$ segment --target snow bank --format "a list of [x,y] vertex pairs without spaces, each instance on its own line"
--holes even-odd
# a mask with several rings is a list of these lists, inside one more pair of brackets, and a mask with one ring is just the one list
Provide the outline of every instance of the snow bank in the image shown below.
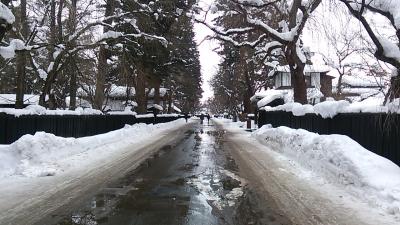
[[327,101],[314,105],[304,105],[297,103],[292,102],[282,105],[275,107],[265,106],[267,107],[261,108],[266,111],[279,111],[292,112],[294,116],[302,116],[308,113],[313,113],[319,115],[324,118],[332,118],[340,113],[400,113],[400,99],[397,99],[391,103],[390,103],[385,106],[380,105],[381,103],[381,99],[371,98],[361,102],[350,103],[344,100],[338,101]]
[[48,110],[45,108],[41,106],[37,105],[30,105],[23,109],[4,108],[0,108],[0,113],[4,113],[12,115],[14,115],[17,117],[23,115],[101,115],[102,113],[101,111],[89,108],[84,109],[80,107],[74,110],[60,110],[62,109],[54,110]]
[[80,166],[75,164],[84,161],[90,161],[102,154],[106,155],[133,143],[143,141],[144,138],[148,138],[155,135],[159,135],[158,131],[185,124],[185,120],[181,119],[168,123],[152,125],[141,124],[127,125],[123,128],[118,130],[103,134],[89,137],[77,138],[66,138],[58,137],[52,134],[42,132],[38,132],[34,135],[25,135],[15,142],[9,145],[0,145],[0,179],[16,176],[23,177],[30,177],[53,176],[71,167]]
[[385,209],[387,213],[400,215],[400,167],[389,160],[373,153],[367,150],[349,137],[341,135],[320,135],[306,131],[301,129],[297,130],[284,127],[272,128],[268,124],[253,133],[253,136],[276,151],[292,160],[321,177],[330,183],[343,187],[352,194],[358,197],[372,205]]

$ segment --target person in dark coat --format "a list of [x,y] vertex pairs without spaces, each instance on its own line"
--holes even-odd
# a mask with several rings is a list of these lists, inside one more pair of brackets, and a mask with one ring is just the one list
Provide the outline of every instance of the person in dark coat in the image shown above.
[[206,116],[208,121],[208,125],[210,120],[210,115],[208,113],[207,116]]
[[186,114],[185,112],[184,117],[186,121],[187,124],[188,120],[189,116],[187,112]]
[[203,124],[204,119],[205,115],[203,114],[200,115],[201,124]]

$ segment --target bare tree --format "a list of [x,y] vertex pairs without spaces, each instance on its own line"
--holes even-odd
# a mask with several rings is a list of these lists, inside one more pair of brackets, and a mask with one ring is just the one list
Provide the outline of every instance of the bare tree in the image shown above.
[[[17,53],[16,65],[17,75],[16,93],[16,97],[15,108],[23,108],[24,102],[24,98],[26,78],[27,55],[25,51]],[[26,44],[28,37],[28,33],[29,31],[27,17],[27,1],[25,0],[21,0],[20,9],[19,22],[21,29],[20,27],[20,32],[19,32]]]
[[[344,3],[352,15],[359,20],[374,44],[376,48],[375,57],[379,60],[388,63],[394,67],[393,75],[391,79],[391,85],[385,99],[385,103],[400,97],[400,77],[398,74],[400,70],[400,24],[394,19],[398,10],[397,6],[397,1],[386,0],[378,1],[354,0],[339,0]],[[368,11],[384,17],[389,21],[389,24],[395,32],[395,37],[391,40],[380,35],[378,31],[375,29],[374,24],[369,21],[367,17]]]
[[[289,2],[281,0],[253,1],[248,1],[232,0],[230,5],[234,7],[230,10],[243,15],[246,19],[246,25],[239,28],[229,29],[225,29],[207,24],[204,20],[197,19],[197,21],[206,25],[216,33],[218,39],[229,42],[238,47],[245,46],[257,49],[258,53],[265,53],[265,60],[276,60],[274,57],[270,58],[271,54],[274,50],[279,49],[290,69],[294,86],[294,101],[307,104],[306,85],[304,75],[304,68],[307,61],[307,53],[301,44],[300,36],[311,14],[320,4],[321,0],[304,1],[302,0],[293,0]],[[254,40],[243,41],[236,39],[239,37],[248,36],[256,31],[261,34]],[[278,27],[274,26],[277,20],[281,19]]]

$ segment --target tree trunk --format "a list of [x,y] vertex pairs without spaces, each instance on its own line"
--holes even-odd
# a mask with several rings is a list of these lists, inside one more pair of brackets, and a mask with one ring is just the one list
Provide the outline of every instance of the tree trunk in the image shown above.
[[292,75],[291,75],[293,82],[294,97],[294,101],[303,104],[307,104],[307,91],[304,74],[304,65],[302,66],[297,65],[297,68],[295,69],[291,67],[290,70]]
[[342,81],[344,73],[340,73],[342,72],[338,70],[339,74],[337,86],[337,91],[336,95],[339,96],[343,95],[342,94]]
[[288,64],[290,69],[294,95],[294,102],[297,102],[301,104],[307,104],[307,87],[305,81],[304,71],[305,65],[299,58],[297,54],[297,52],[296,43],[290,43],[287,47],[285,54],[286,58]]
[[[50,13],[50,25],[49,52],[48,56],[49,62],[53,63],[53,68],[49,71],[43,88],[42,87],[42,92],[39,99],[39,103],[41,106],[48,107],[51,109],[55,109],[56,105],[55,101],[54,103],[55,98],[50,97],[52,85],[55,79],[56,68],[58,68],[54,66],[54,61],[53,54],[55,50],[56,38],[56,5],[55,0],[51,0]],[[49,100],[48,104],[46,104],[46,96],[49,96]]]
[[[17,57],[16,61],[17,63],[16,67],[17,73],[16,97],[15,108],[19,109],[23,108],[24,103],[25,85],[26,73],[26,69],[27,59],[26,52],[22,51],[24,52],[21,52],[17,53]],[[27,3],[26,0],[21,0],[20,9],[20,18],[21,34],[25,40],[28,38],[28,33],[27,14],[26,7]]]
[[[77,89],[77,67],[75,59],[74,60],[75,56],[71,56],[70,63],[71,68],[69,74],[70,72],[70,87],[69,92],[70,96],[69,109],[71,110],[75,110],[76,108]],[[75,66],[72,66],[73,65]]]
[[19,52],[18,54],[17,52],[16,65],[17,79],[16,92],[16,96],[15,109],[19,109],[23,108],[24,104],[25,83],[26,75],[26,64],[27,62],[26,57],[26,53],[24,52]]
[[98,62],[96,78],[96,85],[94,101],[94,108],[102,111],[105,95],[104,90],[105,92],[105,87],[106,77],[108,73],[108,66],[107,62],[108,56],[108,50],[103,46],[101,46],[99,52]]
[[[102,45],[100,48],[99,53],[98,64],[96,78],[96,87],[94,99],[94,108],[102,111],[105,95],[104,91],[105,89],[106,76],[108,75],[108,67],[107,60],[109,56],[109,50],[105,48],[106,47]],[[105,17],[107,17],[111,16],[114,12],[115,0],[107,0],[106,4]],[[105,32],[109,31],[109,27],[105,25],[104,29],[104,33]],[[112,20],[107,23],[112,24]]]
[[137,68],[136,87],[136,100],[138,105],[137,109],[137,113],[142,114],[148,113],[147,112],[147,106],[146,89],[145,91],[146,83],[146,78],[145,69],[144,69],[142,64],[138,63]]
[[160,105],[161,100],[160,99],[160,92],[161,80],[156,78],[154,82],[154,104]]
[[172,113],[172,90],[168,96],[168,108],[167,112],[168,114]]
[[[388,101],[391,102],[395,99],[398,98],[400,98],[400,74],[396,76],[391,78],[391,84],[388,92],[385,98],[385,100],[384,104],[386,104]],[[399,73],[400,72],[400,68],[398,68]]]
[[[70,55],[70,67],[71,69],[69,70],[70,76],[70,91],[69,89],[70,96],[69,110],[74,110],[76,109],[77,81],[77,73],[78,68],[76,60],[76,55],[72,55],[71,57]],[[76,23],[77,3],[78,0],[72,0],[71,3],[69,10],[69,14],[68,25],[69,33],[71,33],[75,32],[76,27]],[[70,44],[75,45],[75,42]],[[74,66],[71,65],[73,64]]]

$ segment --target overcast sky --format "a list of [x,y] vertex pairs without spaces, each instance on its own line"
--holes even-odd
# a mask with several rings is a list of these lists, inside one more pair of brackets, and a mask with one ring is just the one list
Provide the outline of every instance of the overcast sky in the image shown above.
[[[203,91],[203,96],[201,100],[203,102],[209,98],[213,96],[213,92],[210,86],[209,82],[213,75],[216,73],[220,59],[219,55],[212,50],[219,46],[218,41],[206,40],[204,42],[204,38],[208,35],[212,35],[214,33],[205,26],[201,24],[194,24],[194,30],[196,34],[196,40],[197,44],[201,44],[198,47],[200,55],[201,70],[203,81],[202,87]],[[215,0],[200,0],[199,3],[203,8],[207,8]],[[212,18],[212,14],[208,14],[207,21],[211,22]]]

